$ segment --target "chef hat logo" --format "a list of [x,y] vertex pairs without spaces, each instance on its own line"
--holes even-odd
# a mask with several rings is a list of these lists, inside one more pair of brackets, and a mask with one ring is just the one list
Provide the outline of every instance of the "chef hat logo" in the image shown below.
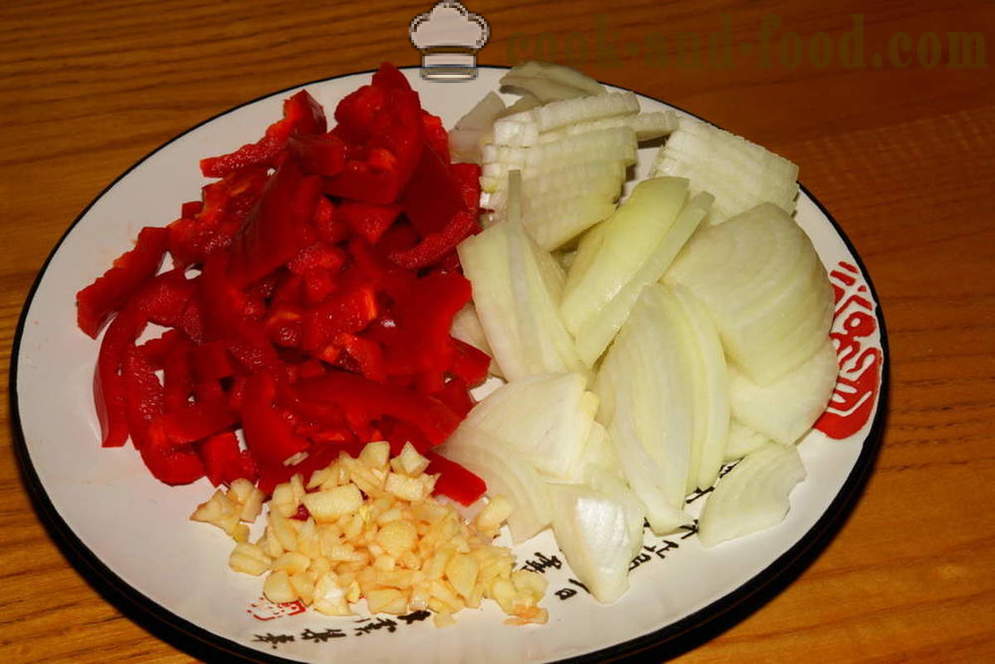
[[489,25],[483,17],[470,11],[456,0],[440,0],[429,11],[415,17],[411,22],[409,30],[412,43],[422,54],[421,77],[433,80],[464,80],[477,77],[476,54],[486,43],[489,37]]

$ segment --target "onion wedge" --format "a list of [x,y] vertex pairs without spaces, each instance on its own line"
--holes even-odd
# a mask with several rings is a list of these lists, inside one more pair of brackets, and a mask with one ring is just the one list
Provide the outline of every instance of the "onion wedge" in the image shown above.
[[806,473],[796,447],[770,443],[748,455],[719,482],[707,499],[698,523],[698,536],[704,547],[712,547],[724,541],[744,536],[772,526],[782,521],[790,508],[789,495],[794,486],[805,478]]

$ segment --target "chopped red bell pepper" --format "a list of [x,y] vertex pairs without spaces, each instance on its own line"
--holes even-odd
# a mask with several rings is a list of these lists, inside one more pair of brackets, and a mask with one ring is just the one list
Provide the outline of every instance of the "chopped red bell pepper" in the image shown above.
[[241,415],[246,444],[256,461],[262,475],[283,468],[287,461],[308,450],[311,445],[306,439],[295,434],[290,423],[274,408],[277,394],[277,386],[274,377],[263,373],[250,376],[246,382],[241,405]]
[[127,301],[145,282],[156,274],[162,262],[168,238],[168,229],[147,227],[140,230],[135,248],[123,254],[115,260],[113,266],[91,284],[77,293],[77,323],[81,330],[95,339],[101,328],[112,313],[121,309]]
[[454,377],[445,383],[443,387],[432,395],[460,416],[464,417],[468,414],[475,404],[468,390],[467,384],[459,378]]
[[357,375],[340,371],[333,371],[324,376],[300,381],[294,388],[299,398],[305,401],[331,402],[343,409],[347,416],[351,415],[356,419],[370,422],[379,417],[388,416],[407,422],[418,428],[431,445],[441,444],[455,429],[461,418],[436,399],[397,386],[378,383]]
[[306,176],[293,161],[287,161],[276,173],[268,183],[258,207],[235,236],[231,249],[231,260],[228,267],[228,275],[236,286],[245,286],[264,277],[294,257],[298,251],[312,242],[310,224],[320,196],[320,180],[315,176]]
[[288,348],[296,348],[301,345],[302,333],[304,323],[303,320],[305,313],[301,307],[291,304],[282,304],[272,307],[264,323],[268,338],[276,345]]
[[162,426],[167,437],[173,444],[191,443],[209,437],[237,424],[239,420],[238,414],[232,410],[224,400],[217,401],[203,401],[195,403],[188,403],[174,410],[167,410],[161,417]]
[[204,382],[226,378],[234,375],[234,367],[225,342],[221,341],[211,341],[192,347],[192,357],[194,374],[199,382]]
[[387,92],[383,86],[375,86],[371,84],[363,86],[343,98],[337,106],[334,115],[338,125],[333,131],[350,143],[365,143],[369,138],[374,119],[384,108],[387,102]]
[[452,342],[454,352],[452,362],[449,368],[451,375],[459,379],[467,386],[473,387],[478,385],[486,379],[490,365],[491,359],[487,354],[473,346],[453,337]]
[[237,479],[244,478],[254,482],[258,475],[254,462],[248,452],[240,449],[236,435],[231,432],[224,432],[210,437],[201,442],[197,447],[205,468],[205,474],[213,485],[229,484]]
[[135,295],[133,304],[154,324],[169,327],[181,327],[189,302],[195,297],[197,289],[194,281],[186,279],[183,270],[174,269],[158,275],[148,281]]
[[187,405],[194,388],[191,361],[192,344],[185,342],[178,342],[166,356],[163,363],[163,383],[165,394],[165,408],[169,411],[182,409]]
[[129,435],[129,426],[127,414],[127,390],[122,373],[125,356],[145,327],[147,322],[143,316],[135,310],[126,308],[113,319],[102,339],[94,377],[94,393],[95,407],[101,427],[102,435],[102,447],[118,447],[124,445]]
[[290,124],[290,132],[305,136],[309,135],[324,134],[327,129],[327,122],[323,107],[305,90],[301,90],[284,101],[283,108],[284,119]]
[[390,62],[382,62],[376,73],[372,76],[372,85],[386,89],[397,89],[407,91],[411,91],[412,89],[407,79],[401,71]]
[[167,356],[178,344],[187,342],[182,331],[175,329],[165,330],[160,337],[150,339],[141,344],[139,348],[148,361],[152,364],[155,369],[163,369]]
[[400,204],[406,216],[423,237],[443,230],[455,214],[466,209],[460,182],[453,177],[447,164],[432,150],[423,150],[420,161],[400,199]]
[[227,339],[238,333],[243,321],[243,316],[247,298],[245,294],[232,283],[228,276],[228,269],[229,258],[227,253],[217,253],[209,257],[203,267],[200,277],[200,292],[202,325],[205,337],[210,340]]
[[315,214],[312,221],[318,237],[329,245],[333,245],[348,239],[350,232],[348,225],[338,216],[334,204],[325,196],[321,196],[315,210]]
[[334,176],[343,170],[346,158],[346,146],[343,140],[334,134],[321,134],[308,136],[290,137],[288,145],[290,150],[306,173],[321,176]]
[[382,205],[352,201],[345,201],[337,208],[337,212],[355,233],[361,236],[371,244],[377,243],[382,236],[398,217],[401,212],[401,207],[397,205]]
[[312,309],[305,314],[302,332],[301,347],[312,351],[323,348],[333,340],[335,336],[341,333],[356,333],[367,327],[377,316],[379,311],[374,290],[368,286],[347,289],[330,297],[328,301]]
[[440,158],[444,164],[449,165],[451,161],[449,148],[448,135],[439,117],[422,110],[422,124],[426,142],[432,152]]
[[486,483],[478,476],[461,465],[434,452],[428,451],[426,455],[430,462],[426,472],[439,475],[434,492],[448,497],[465,506],[469,506],[483,495],[487,491]]
[[346,333],[341,333],[335,337],[334,343],[344,351],[345,355],[350,361],[347,366],[340,361],[339,366],[355,371],[376,382],[384,382],[386,378],[386,371],[383,350],[376,341]]
[[391,252],[388,256],[395,264],[410,270],[420,269],[429,266],[438,261],[466,238],[481,230],[475,214],[465,211],[461,211],[452,216],[449,222],[440,232],[427,235],[415,246],[408,249]]
[[255,143],[245,145],[231,153],[201,160],[200,165],[202,173],[205,177],[223,177],[233,172],[250,166],[263,165],[274,166],[277,157],[282,153],[290,137],[295,131],[304,135],[324,133],[327,127],[324,113],[320,105],[305,91],[300,91],[284,102],[284,118],[269,126],[264,137]]
[[478,211],[481,191],[480,184],[481,168],[479,165],[470,163],[455,163],[450,165],[450,173],[457,183],[461,192],[465,208],[475,213]]
[[287,264],[287,269],[296,274],[303,275],[316,268],[334,271],[339,270],[346,261],[346,255],[341,249],[323,242],[318,242],[301,249]]
[[204,206],[203,201],[189,201],[182,204],[181,209],[181,218],[192,218],[198,215],[202,211]]
[[[421,109],[417,94],[410,90],[393,87],[386,90],[386,100],[380,108],[363,117],[362,122],[369,124],[369,135],[364,144],[365,149],[357,152],[357,158],[348,158],[343,172],[331,178],[325,178],[323,188],[326,193],[353,200],[379,204],[389,204],[395,202],[409,180],[419,161],[424,145],[421,121]],[[365,158],[358,158],[360,152],[365,154]]]
[[138,349],[134,348],[126,353],[123,369],[123,376],[127,394],[127,414],[130,433],[147,467],[157,479],[168,484],[184,484],[192,482],[203,476],[204,472],[203,464],[194,450],[188,445],[177,445],[170,441],[159,420],[164,408],[164,390],[151,365]]
[[[261,141],[203,162],[204,174],[223,178],[202,187],[202,200],[185,203],[147,268],[87,317],[83,294],[103,281],[81,292],[81,320],[88,318],[94,334],[113,310],[121,310],[105,334],[94,382],[105,445],[120,445],[131,435],[151,473],[166,483],[186,483],[206,473],[215,485],[248,476],[265,492],[299,472],[307,475],[344,452],[356,454],[368,440],[388,439],[396,452],[407,441],[424,451],[446,439],[473,404],[467,388],[485,378],[489,358],[448,336],[453,315],[469,299],[469,284],[462,276],[455,246],[478,228],[479,167],[449,163],[448,140],[439,118],[423,111],[404,74],[385,63],[367,86],[344,98],[336,109],[337,126],[329,132],[322,108],[304,91],[285,101],[283,118],[269,127]],[[441,486],[454,481],[466,500],[477,491],[476,478],[448,470]],[[173,328],[160,338],[134,346],[147,321]],[[164,248],[171,253],[174,269],[156,276]],[[241,450],[232,428],[242,425],[248,449]],[[143,254],[138,246],[119,260]],[[200,275],[187,279],[190,268],[200,268]]]
[[471,283],[460,274],[453,273],[443,274],[439,273],[425,276],[415,283],[409,296],[397,303],[395,310],[399,335],[395,344],[389,347],[389,361],[400,366],[408,365],[415,372],[422,374],[428,392],[433,392],[442,386],[444,375],[448,372],[453,360],[454,350],[451,342],[450,331],[453,317],[471,299]]

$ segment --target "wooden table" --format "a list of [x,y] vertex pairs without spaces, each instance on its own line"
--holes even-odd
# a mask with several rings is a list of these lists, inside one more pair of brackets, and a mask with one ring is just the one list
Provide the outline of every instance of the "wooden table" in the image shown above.
[[[680,658],[684,662],[773,661],[995,661],[995,457],[990,430],[995,419],[995,110],[995,2],[856,2],[650,2],[642,0],[507,3],[479,0],[470,6],[489,20],[493,36],[478,61],[499,64],[536,56],[575,63],[593,76],[673,102],[784,154],[800,165],[802,179],[844,226],[876,282],[890,332],[892,379],[889,420],[876,470],[852,517],[818,560],[781,594],[738,625]],[[407,22],[429,2],[309,3],[120,0],[88,3],[14,0],[0,8],[0,63],[3,109],[0,143],[0,361],[6,381],[13,332],[26,294],[48,252],[80,210],[123,170],[170,137],[232,105],[300,82],[373,67],[383,60],[415,65],[419,56],[408,41]],[[0,409],[0,656],[3,662],[179,662],[191,659],[127,619],[87,585],[50,540],[29,503],[12,453],[9,405],[4,399]],[[710,35],[731,47],[731,67],[719,60],[694,63],[693,35]],[[979,67],[963,49],[971,31],[986,42],[988,62]]]

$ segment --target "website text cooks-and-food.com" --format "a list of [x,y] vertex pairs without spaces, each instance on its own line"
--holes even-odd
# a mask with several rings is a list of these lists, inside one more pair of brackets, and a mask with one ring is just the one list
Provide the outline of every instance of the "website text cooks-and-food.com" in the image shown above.
[[792,69],[806,66],[822,69],[831,67],[858,68],[988,69],[986,35],[979,31],[959,31],[893,32],[881,38],[866,35],[864,14],[850,15],[850,25],[841,33],[816,32],[804,34],[788,29],[779,15],[769,14],[762,16],[752,38],[734,39],[731,17],[720,13],[714,32],[665,32],[652,29],[634,38],[621,38],[605,14],[596,16],[593,31],[554,34],[550,32],[510,34],[507,44],[509,62],[515,63],[527,60],[555,61],[576,66],[590,64],[608,67],[621,66],[623,59],[637,59],[654,68],[706,68],[725,69],[743,66],[778,67]]

